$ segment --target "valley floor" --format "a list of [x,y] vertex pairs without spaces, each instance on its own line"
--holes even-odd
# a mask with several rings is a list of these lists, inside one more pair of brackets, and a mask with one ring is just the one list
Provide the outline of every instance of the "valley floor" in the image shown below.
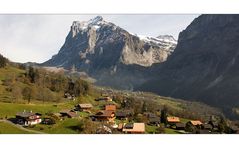
[[[56,121],[56,124],[51,125],[39,124],[32,126],[27,127],[23,127],[20,125],[15,124],[5,119],[8,119],[15,118],[15,114],[18,112],[25,110],[29,110],[43,114],[43,115],[50,112],[55,113],[59,112],[60,110],[67,109],[71,109],[74,105],[76,102],[72,101],[68,101],[64,103],[53,104],[55,103],[35,104],[28,104],[6,103],[0,103],[0,133],[3,134],[79,134],[83,133],[84,134],[86,132],[82,132],[82,130],[78,128],[80,123],[81,123],[82,119],[88,119],[88,118],[90,114],[85,112],[79,112],[79,117],[75,118],[65,118],[61,120]],[[146,123],[145,126],[145,133],[150,134],[158,133],[158,126],[153,126]],[[163,133],[168,134],[180,134],[185,133],[185,131],[181,131],[173,129],[173,128],[166,127],[163,129]],[[89,98],[84,101],[91,102],[94,104],[94,108],[97,110],[99,109],[101,104],[99,104],[93,101],[93,98]],[[190,119],[180,118],[182,123],[186,123],[191,120]],[[123,121],[119,120],[115,120],[116,123],[120,123]],[[117,132],[117,134],[121,133],[122,132]],[[164,124],[160,124],[161,127]]]

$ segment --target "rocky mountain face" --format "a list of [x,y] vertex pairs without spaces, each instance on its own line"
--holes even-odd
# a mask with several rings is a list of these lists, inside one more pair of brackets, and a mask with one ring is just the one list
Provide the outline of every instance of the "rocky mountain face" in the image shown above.
[[164,96],[168,96],[198,101],[202,101],[208,104],[222,108],[226,114],[231,113],[233,107],[239,107],[239,28],[239,15],[201,15],[192,22],[185,30],[180,33],[177,46],[175,50],[165,63],[158,65],[154,65],[155,71],[157,71],[158,75],[140,87],[139,89],[142,90],[152,91]]
[[131,89],[136,86],[138,86],[145,82],[151,76],[151,66],[152,64],[165,62],[176,46],[177,42],[173,37],[168,35],[156,37],[156,38],[132,34],[110,22],[105,21],[100,15],[86,22],[73,21],[69,34],[67,36],[64,44],[57,55],[55,55],[49,60],[42,64],[44,66],[62,67],[69,70],[73,66],[79,71],[85,72],[90,76],[97,80],[97,84],[116,87],[116,88]]

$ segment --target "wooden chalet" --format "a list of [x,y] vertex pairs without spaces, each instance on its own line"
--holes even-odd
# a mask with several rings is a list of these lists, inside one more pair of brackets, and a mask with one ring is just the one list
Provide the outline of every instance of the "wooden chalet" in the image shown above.
[[110,111],[116,111],[116,105],[114,104],[106,104],[105,106],[105,110]]
[[72,110],[62,110],[61,112],[60,110],[61,117],[74,118],[78,116],[76,112]]
[[32,111],[28,112],[24,111],[25,112],[20,112],[16,114],[17,123],[22,125],[27,126],[33,125],[41,123],[42,119],[41,121],[41,117],[40,114],[31,112]]
[[104,122],[105,121],[110,123],[114,123],[115,117],[115,113],[116,112],[112,111],[102,110],[104,111],[99,111],[99,112],[92,116],[90,117],[92,117],[98,121],[103,121]]
[[203,123],[201,121],[197,120],[192,120],[186,123],[188,126],[192,125],[190,126],[195,126],[195,127],[200,129],[202,127]]
[[131,111],[125,110],[117,110],[116,113],[116,117],[117,119],[124,120],[128,119],[128,117],[132,116],[132,115]]
[[152,118],[148,118],[148,124],[151,125],[160,126],[160,121],[161,121],[160,117],[150,117]]
[[176,130],[185,130],[186,124],[184,123],[179,122],[181,123],[176,123],[175,126],[176,126]]
[[87,104],[79,104],[75,106],[75,109],[78,111],[90,112],[90,111],[93,107],[93,105],[89,103]]
[[180,123],[180,118],[179,117],[175,117],[171,116],[173,117],[167,117],[167,123],[170,125],[175,125],[176,123]]
[[125,133],[136,134],[141,134],[145,133],[145,124],[143,123],[126,123],[128,124],[124,123],[122,131]]

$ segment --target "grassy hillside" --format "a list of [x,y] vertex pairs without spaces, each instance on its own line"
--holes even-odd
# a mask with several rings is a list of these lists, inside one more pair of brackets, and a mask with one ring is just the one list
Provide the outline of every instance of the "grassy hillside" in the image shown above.
[[28,129],[30,129],[43,132],[45,133],[54,134],[77,134],[80,132],[78,131],[77,130],[77,126],[79,126],[80,119],[66,119],[62,121],[58,121],[57,124],[51,125],[45,125],[39,124],[33,127],[28,127]]
[[[8,79],[15,78],[24,74],[25,72],[25,70],[22,70],[18,68],[11,66],[7,65],[9,66],[3,67],[5,68],[0,68],[0,101],[5,102],[11,102],[11,92],[7,91],[7,86],[3,85],[4,80]],[[18,83],[23,89],[24,85],[23,83],[22,83]]]
[[57,103],[64,102],[64,94],[67,93],[75,97],[82,96],[80,95],[85,95],[87,91],[89,91],[90,87],[89,83],[80,79],[76,77],[71,77],[64,75],[64,72],[60,72],[56,73],[54,72],[48,71],[43,68],[26,67],[19,64],[14,64],[12,63],[0,69],[0,101],[8,103],[26,103],[43,102],[41,103],[48,102],[52,102]]
[[0,134],[31,134],[33,133],[29,132],[19,129],[8,123],[2,122],[0,120]]
[[65,109],[69,109],[73,107],[73,104],[69,103],[63,103],[55,104],[51,103],[41,104],[27,104],[9,103],[1,103],[0,101],[0,116],[1,118],[5,118],[6,116],[11,117],[15,116],[17,112],[21,112],[25,110],[28,111],[38,112],[44,114],[50,112],[59,112],[61,110]]
[[169,111],[169,114],[182,117],[182,118],[191,119],[196,119],[205,120],[209,119],[211,115],[215,115],[219,116],[222,114],[221,111],[216,108],[207,105],[199,102],[192,102],[179,99],[176,99],[168,97],[160,96],[152,93],[146,92],[137,92],[123,91],[115,90],[108,88],[97,88],[96,86],[96,89],[101,90],[103,89],[104,91],[109,92],[115,94],[121,98],[134,98],[135,102],[130,106],[137,108],[142,108],[142,104],[146,103],[146,107],[148,111],[150,111],[154,112],[158,110],[161,110],[164,106],[168,107]]
[[[160,116],[160,111],[166,106],[168,109],[168,115],[179,116],[184,124],[191,119],[207,120],[210,115],[219,115],[220,111],[204,104],[196,102],[190,102],[156,95],[151,93],[143,92],[135,92],[119,90],[113,90],[109,88],[98,87],[89,85],[88,83],[77,78],[68,79],[67,76],[61,73],[54,73],[39,69],[26,70],[18,68],[16,65],[14,66],[9,65],[4,68],[0,68],[0,118],[14,118],[17,112],[30,111],[41,113],[45,117],[50,115],[45,113],[57,113],[64,109],[73,109],[76,104],[81,103],[90,103],[94,106],[90,114],[94,114],[103,108],[104,105],[109,102],[99,101],[95,101],[96,98],[101,97],[106,91],[113,99],[113,103],[117,104],[117,109],[125,109],[133,111],[133,116],[130,122],[142,122],[146,123],[146,133],[154,133],[161,129],[156,126],[149,126],[143,114],[146,112],[150,112]],[[78,112],[78,117],[73,119],[63,118],[65,119],[57,119],[55,125],[47,125],[39,124],[27,128],[27,129],[45,133],[62,134],[68,134],[91,133],[99,123],[91,121],[89,118],[90,113],[82,112]],[[30,133],[16,128],[11,125],[0,121],[0,133]],[[174,134],[178,133],[175,129],[165,128],[163,132],[170,134]],[[74,95],[74,100],[64,98],[65,91]],[[116,123],[121,123],[121,120],[116,120]],[[25,91],[27,87],[27,94]]]

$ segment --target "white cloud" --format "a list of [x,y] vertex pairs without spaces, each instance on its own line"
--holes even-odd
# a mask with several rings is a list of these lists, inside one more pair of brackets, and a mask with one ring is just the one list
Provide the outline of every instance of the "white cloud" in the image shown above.
[[[69,31],[71,25],[74,20],[81,20],[79,21],[88,20],[96,15],[0,15],[0,53],[1,53],[11,60],[17,62],[26,62],[30,61],[35,62],[43,62],[49,59],[53,55],[57,53],[64,42],[65,38]],[[177,38],[179,32],[185,28],[197,15],[102,15],[107,21],[111,21],[117,25],[131,32],[144,35],[153,36],[157,36],[161,34],[171,34]]]

